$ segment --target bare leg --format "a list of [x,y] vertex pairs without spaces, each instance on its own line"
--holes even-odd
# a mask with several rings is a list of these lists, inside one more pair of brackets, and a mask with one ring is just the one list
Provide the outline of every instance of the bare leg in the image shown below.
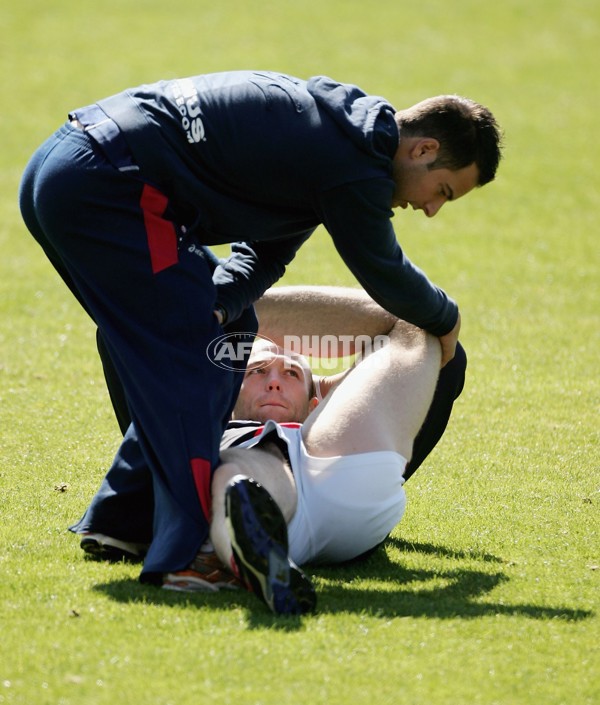
[[438,339],[402,321],[397,321],[391,331],[389,344],[359,363],[310,415],[301,430],[308,453],[318,457],[330,457],[368,452],[389,450],[397,452],[409,461],[412,454],[413,441],[422,425],[432,400],[440,367],[441,351]]
[[225,491],[228,484],[235,476],[242,476],[257,480],[271,495],[278,505],[287,523],[291,520],[296,510],[297,496],[295,483],[291,472],[278,448],[272,444],[267,444],[261,448],[249,449],[232,448],[222,451],[221,456],[222,463],[215,471],[212,483],[213,514],[211,522],[210,537],[218,557],[227,567],[231,566],[232,555],[231,544],[225,520]]

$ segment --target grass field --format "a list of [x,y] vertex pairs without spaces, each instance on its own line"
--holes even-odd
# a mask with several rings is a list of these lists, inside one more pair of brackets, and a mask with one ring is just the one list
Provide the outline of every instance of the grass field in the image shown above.
[[[595,705],[600,702],[599,641],[600,388],[598,366],[600,344],[598,226],[600,199],[597,72],[600,65],[600,6],[592,0],[533,0],[483,4],[474,0],[364,3],[353,0],[170,2],[120,0],[86,3],[5,0],[0,11],[0,73],[4,80],[0,134],[0,703],[27,705],[187,705],[193,703],[403,703],[414,705]],[[411,258],[461,302],[464,343],[470,358],[469,381],[444,439],[408,485],[409,509],[385,548],[359,568],[311,570],[319,593],[319,614],[302,619],[276,618],[247,593],[186,597],[139,585],[137,567],[86,562],[66,526],[82,513],[111,460],[119,440],[95,352],[94,331],[25,230],[17,210],[17,182],[31,152],[65,119],[67,111],[136,83],[229,68],[268,68],[307,76],[320,73],[356,83],[401,107],[438,92],[463,93],[490,105],[505,129],[506,155],[497,182],[449,207],[431,222],[419,214],[399,212],[395,220],[399,240]],[[317,233],[290,267],[282,283],[353,283],[322,231]]]

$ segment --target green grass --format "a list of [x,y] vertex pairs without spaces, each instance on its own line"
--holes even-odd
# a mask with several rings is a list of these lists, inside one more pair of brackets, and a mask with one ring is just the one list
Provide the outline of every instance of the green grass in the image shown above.
[[[539,0],[482,4],[473,0],[365,3],[355,0],[164,3],[107,0],[101,4],[7,0],[0,11],[0,68],[4,83],[0,127],[0,606],[0,703],[54,705],[237,703],[406,703],[412,705],[591,705],[600,702],[598,628],[600,465],[598,355],[600,345],[597,224],[600,200],[596,133],[600,102],[596,75],[600,60],[600,10],[593,0]],[[400,107],[440,91],[466,94],[490,105],[506,130],[506,158],[496,183],[449,207],[430,222],[417,213],[399,213],[395,220],[399,239],[409,255],[460,301],[470,365],[468,383],[443,441],[407,486],[410,507],[386,548],[360,567],[312,571],[319,594],[319,614],[301,619],[275,618],[247,593],[186,597],[139,585],[136,566],[87,563],[66,527],[82,513],[111,459],[119,439],[95,354],[93,330],[24,229],[15,203],[19,177],[30,154],[73,108],[137,83],[209,70],[268,67],[305,76],[323,72],[384,95]],[[283,282],[354,284],[323,233],[319,231],[290,267]]]

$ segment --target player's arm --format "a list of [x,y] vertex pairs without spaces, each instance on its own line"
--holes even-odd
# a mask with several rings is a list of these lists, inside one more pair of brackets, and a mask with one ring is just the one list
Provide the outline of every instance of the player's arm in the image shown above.
[[307,350],[295,350],[310,355],[314,336],[331,336],[339,342],[338,348],[332,345],[327,346],[329,352],[336,357],[355,353],[354,340],[359,336],[373,337],[387,334],[397,321],[397,317],[383,309],[361,289],[323,286],[288,286],[271,288],[254,304],[259,321],[259,333],[271,339],[279,345],[284,346],[286,336],[293,336],[305,339]]
[[[315,343],[314,337],[330,336],[325,350],[333,357],[352,355],[363,351],[357,349],[354,343],[360,335],[362,340],[388,334],[395,325],[405,325],[407,330],[413,327],[409,324],[399,323],[397,317],[382,308],[363,290],[346,287],[315,286],[288,286],[269,289],[255,305],[259,321],[259,333],[268,337],[282,347],[286,347],[286,336],[294,336],[294,351],[310,356]],[[319,400],[323,399],[329,391],[339,384],[352,368],[337,373],[323,376],[313,375],[316,395]],[[338,339],[338,346],[330,345],[333,339]],[[302,350],[298,349],[299,342],[304,343]]]

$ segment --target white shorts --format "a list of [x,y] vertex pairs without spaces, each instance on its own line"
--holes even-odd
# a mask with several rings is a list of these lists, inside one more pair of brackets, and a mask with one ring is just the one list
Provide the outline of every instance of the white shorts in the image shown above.
[[297,487],[297,509],[288,527],[290,557],[298,565],[309,563],[339,563],[354,558],[382,542],[404,515],[406,503],[403,475],[407,461],[398,453],[391,451],[372,452],[329,458],[309,456],[303,442],[299,425],[291,428],[268,421],[260,437],[242,445],[255,445],[267,433],[275,431],[287,444],[291,467]]

